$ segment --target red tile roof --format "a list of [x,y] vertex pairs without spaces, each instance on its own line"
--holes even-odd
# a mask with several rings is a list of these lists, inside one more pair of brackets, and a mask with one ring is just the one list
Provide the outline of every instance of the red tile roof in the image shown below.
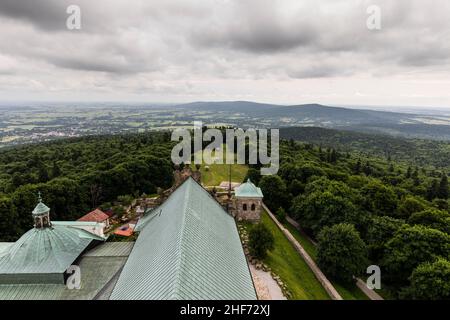
[[110,217],[111,217],[115,214],[114,213],[112,209],[107,209],[109,210],[105,210],[104,213],[108,215]]
[[102,222],[110,218],[109,217],[106,213],[105,213],[98,209],[95,210],[85,215],[79,219],[78,220],[78,221],[93,222]]

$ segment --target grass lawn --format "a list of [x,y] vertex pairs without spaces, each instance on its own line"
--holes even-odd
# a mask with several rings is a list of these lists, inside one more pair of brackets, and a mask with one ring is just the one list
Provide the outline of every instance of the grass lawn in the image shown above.
[[294,237],[302,246],[313,259],[315,261],[316,261],[317,255],[317,249],[315,245],[306,237],[299,232],[296,228],[286,221],[283,225],[287,228]]
[[[345,286],[340,284],[333,280],[329,279],[332,283],[336,290],[337,290],[344,300],[367,300],[369,299],[355,284],[349,287],[348,285]],[[290,232],[295,238],[303,247],[315,262],[317,257],[317,249],[315,245],[306,237],[302,234],[293,226],[289,223],[287,221],[284,225]]]
[[268,215],[264,212],[262,216],[262,223],[270,230],[274,237],[275,241],[275,248],[269,252],[267,257],[263,262],[268,266],[276,273],[287,286],[292,295],[289,299],[300,300],[327,300],[331,298],[328,295],[306,263]]
[[[204,164],[200,170],[202,174],[202,183],[206,186],[217,186],[223,181],[228,181],[229,177],[229,165],[219,164],[211,164],[213,165],[208,165],[209,169],[206,169]],[[233,164],[231,170],[231,178],[232,182],[239,182],[239,183],[243,182],[249,168],[245,165]]]
[[[208,165],[206,164],[202,164],[200,169],[202,176],[202,181],[203,185],[208,186],[218,186],[221,182],[229,180],[229,165],[225,164],[212,164]],[[234,164],[231,167],[231,178],[232,182],[242,183],[248,171],[248,166],[244,165]],[[226,149],[225,144],[223,147],[223,153],[225,159]],[[191,164],[192,169],[195,169],[195,165]],[[214,157],[214,153],[211,155]]]

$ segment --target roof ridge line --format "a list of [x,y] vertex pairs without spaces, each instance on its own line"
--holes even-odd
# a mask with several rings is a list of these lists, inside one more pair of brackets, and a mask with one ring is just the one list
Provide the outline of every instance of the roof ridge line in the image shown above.
[[158,214],[158,208],[160,213],[162,211],[161,206],[162,208],[163,204],[160,205],[151,209],[141,217],[139,218],[137,223],[136,224],[135,231],[139,232],[143,230],[147,225],[147,224],[155,218]]
[[179,291],[181,284],[181,266],[183,258],[183,254],[184,250],[183,249],[182,242],[186,228],[186,212],[191,191],[192,191],[192,185],[190,184],[190,180],[188,177],[183,184],[187,183],[187,189],[184,195],[184,198],[182,212],[183,212],[182,217],[180,236],[177,240],[178,241],[177,248],[177,255],[178,255],[175,280],[173,288],[173,295],[175,299],[178,298]]
[[203,185],[191,177],[190,177],[202,190],[204,192],[215,202],[217,206],[221,208],[224,212],[230,216],[232,216],[229,212],[225,210],[220,202],[212,195],[205,189]]

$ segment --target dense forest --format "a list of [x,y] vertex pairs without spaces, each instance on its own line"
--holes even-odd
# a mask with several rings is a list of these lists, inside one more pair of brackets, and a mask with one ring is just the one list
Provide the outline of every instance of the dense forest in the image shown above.
[[297,128],[284,128],[280,129],[280,136],[287,140],[291,139],[320,146],[361,153],[362,156],[380,157],[394,160],[400,162],[409,163],[429,168],[433,167],[450,169],[450,143],[444,141],[413,139],[399,138],[387,135],[362,133],[351,131],[329,129],[314,127],[299,127]]
[[396,298],[429,299],[450,299],[450,234],[449,189],[447,172],[397,163],[387,158],[362,156],[358,153],[339,152],[335,149],[291,141],[283,142],[280,150],[281,164],[278,175],[261,177],[256,167],[250,169],[248,176],[259,184],[265,196],[264,201],[275,212],[285,212],[298,221],[309,236],[318,242],[318,261],[321,268],[327,275],[342,282],[351,282],[354,275],[365,276],[367,265],[381,266],[384,291]]
[[0,241],[14,241],[32,226],[31,212],[36,204],[38,190],[42,193],[43,200],[51,209],[52,220],[75,220],[103,203],[116,200],[119,196],[149,194],[157,193],[157,187],[166,188],[172,186],[172,164],[170,160],[170,153],[173,145],[170,141],[170,133],[153,133],[149,134],[86,137],[25,146],[0,151]]
[[[261,177],[257,166],[250,166],[248,176],[263,189],[265,203],[275,212],[285,212],[298,221],[307,234],[318,243],[318,264],[327,275],[343,282],[351,282],[353,276],[364,276],[367,266],[372,264],[381,266],[383,287],[393,297],[425,299],[450,298],[450,217],[448,177],[444,160],[439,158],[449,146],[444,143],[432,142],[410,150],[412,141],[396,139],[392,145],[376,136],[369,136],[366,142],[360,137],[352,143],[361,145],[356,151],[345,151],[338,142],[339,148],[324,147],[328,132],[323,139],[316,133],[317,144],[283,140],[280,147],[280,169],[277,175]],[[173,143],[168,132],[160,133],[86,137],[24,146],[0,151],[0,241],[13,241],[32,226],[31,212],[36,204],[38,190],[42,192],[45,203],[51,207],[52,220],[73,220],[105,202],[111,202],[121,196],[156,193],[158,187],[167,188],[171,186],[173,165],[169,159]],[[408,158],[408,152],[419,152],[423,166],[417,164],[417,157]],[[359,150],[365,145],[376,151],[373,156]],[[436,162],[431,165],[424,163],[434,156]],[[390,149],[389,153],[383,155],[384,145]],[[301,133],[290,132],[293,139]],[[430,150],[427,158],[422,150]]]

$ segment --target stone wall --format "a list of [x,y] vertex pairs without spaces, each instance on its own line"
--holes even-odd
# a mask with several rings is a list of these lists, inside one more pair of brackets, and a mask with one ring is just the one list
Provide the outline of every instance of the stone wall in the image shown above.
[[235,210],[236,214],[236,218],[239,220],[244,220],[248,221],[257,222],[261,220],[262,203],[261,199],[257,198],[236,198],[236,206]]

